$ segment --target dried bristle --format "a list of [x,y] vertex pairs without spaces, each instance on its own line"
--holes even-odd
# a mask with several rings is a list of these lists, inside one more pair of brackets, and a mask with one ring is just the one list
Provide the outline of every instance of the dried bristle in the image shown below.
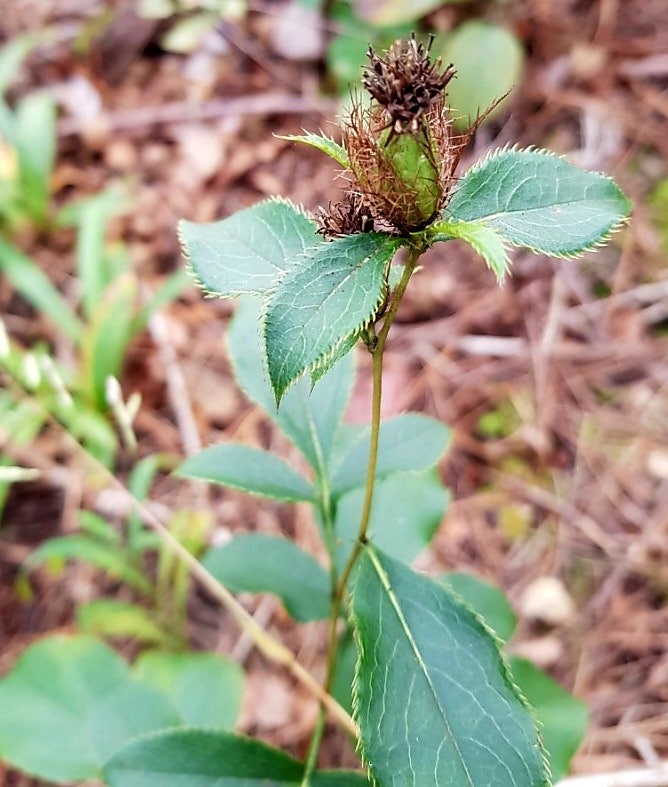
[[333,238],[360,233],[370,232],[374,231],[374,224],[371,207],[367,202],[363,194],[351,191],[344,202],[334,204],[330,203],[328,209],[321,208],[316,217],[318,225],[318,232],[327,238]]
[[[416,196],[424,186],[417,180],[399,179],[386,147],[377,143],[383,128],[383,113],[378,107],[367,109],[355,104],[351,113],[350,121],[344,128],[344,144],[347,150],[355,178],[355,187],[364,197],[364,202],[376,222],[387,223],[402,232],[411,232],[421,228],[432,218],[422,215]],[[441,99],[433,104],[423,118],[424,132],[415,138],[424,140],[424,152],[432,163],[437,179],[437,188],[444,195],[449,193],[451,177],[458,157],[450,147],[451,125],[447,109]]]
[[370,45],[367,55],[370,64],[365,68],[362,80],[363,85],[384,110],[388,117],[387,126],[391,128],[393,134],[409,133],[416,134],[420,128],[425,114],[433,104],[441,100],[446,86],[456,73],[451,63],[444,71],[439,57],[433,63],[428,55],[433,38],[427,47],[417,42],[414,36],[407,40],[397,40],[383,56],[379,56]]

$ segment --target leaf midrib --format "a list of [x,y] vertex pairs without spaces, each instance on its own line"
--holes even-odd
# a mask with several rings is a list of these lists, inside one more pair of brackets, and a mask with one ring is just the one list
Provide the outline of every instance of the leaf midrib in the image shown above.
[[[341,288],[347,283],[353,275],[358,273],[361,268],[374,261],[374,256],[382,259],[384,251],[389,251],[390,247],[388,244],[387,248],[384,246],[372,250],[350,268],[343,278],[339,282],[334,289],[327,294],[324,299],[313,311],[303,325],[310,326],[315,319],[319,316],[333,297],[340,292]],[[282,379],[289,361],[288,355],[286,354],[278,371]],[[327,350],[323,350],[318,357],[312,363],[316,363],[319,358],[327,353]],[[348,331],[343,338],[343,342],[349,336],[352,331]],[[346,311],[342,311],[343,317]]]
[[468,223],[490,221],[508,215],[512,215],[520,213],[526,214],[545,210],[550,208],[570,205],[580,203],[588,203],[604,201],[595,199],[581,198],[577,199],[570,199],[565,201],[553,202],[548,204],[530,207],[529,208],[498,211],[494,213],[485,214],[468,219],[461,219],[450,213],[450,218],[456,221],[464,221]]
[[[241,237],[241,235],[234,234],[228,230],[228,237],[234,242],[238,244],[251,255],[262,260],[279,273],[286,272],[288,268],[282,267],[267,256],[258,252],[256,247],[252,245]],[[222,255],[209,242],[199,241],[215,258],[225,257],[227,259],[229,255]],[[277,233],[276,234],[270,224],[265,222],[265,226],[269,228],[271,234],[279,248],[284,251],[282,242]],[[297,227],[294,223],[290,229],[298,235]],[[296,254],[302,254],[306,251],[307,247],[302,244],[302,250]],[[237,271],[248,275],[242,268],[236,268]],[[283,256],[283,261],[287,262],[287,256]]]
[[393,591],[388,576],[379,561],[373,549],[367,547],[367,554],[383,586],[387,592],[388,598],[397,618],[422,671],[437,708],[456,751],[470,787],[476,787],[470,774],[456,738],[453,733],[444,709],[439,701],[438,696],[421,653],[414,638]]

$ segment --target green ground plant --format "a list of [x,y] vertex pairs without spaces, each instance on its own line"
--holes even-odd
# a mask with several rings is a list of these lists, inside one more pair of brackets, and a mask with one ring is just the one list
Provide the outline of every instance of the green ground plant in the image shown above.
[[[78,514],[78,530],[72,534],[51,538],[42,543],[23,564],[18,586],[25,596],[30,594],[29,575],[40,566],[46,567],[51,575],[58,576],[69,561],[80,561],[100,571],[109,582],[122,585],[125,595],[132,594],[132,600],[113,598],[97,598],[77,606],[76,613],[77,628],[81,633],[117,641],[132,640],[139,648],[157,648],[167,651],[183,653],[188,647],[186,604],[188,599],[189,570],[164,544],[157,534],[144,528],[137,512],[133,510],[121,527],[92,511],[80,510]],[[185,509],[174,511],[166,522],[167,529],[195,556],[201,556],[205,550],[212,517],[206,512]],[[148,498],[153,481],[159,473],[173,470],[176,461],[174,457],[152,454],[136,462],[128,477],[128,490],[134,499],[141,502]]]
[[6,99],[6,94],[23,59],[36,43],[34,36],[27,35],[18,37],[0,49],[0,229],[6,232],[16,231],[27,224],[35,226],[40,230],[49,224],[51,203],[50,179],[54,165],[56,146],[56,133],[55,129],[56,109],[53,99],[45,92],[35,91],[20,100],[11,108]]
[[[76,253],[76,279],[80,296],[78,303],[72,304],[54,285],[35,260],[21,251],[15,244],[0,236],[0,270],[13,287],[45,320],[70,349],[70,360],[66,365],[55,358],[49,342],[41,341],[28,349],[11,338],[4,325],[0,323],[0,372],[3,376],[0,403],[3,442],[23,446],[31,444],[44,426],[52,419],[63,425],[71,436],[107,467],[112,467],[123,444],[131,453],[137,448],[132,423],[141,402],[137,395],[124,399],[118,383],[130,343],[144,329],[155,312],[178,295],[188,283],[182,271],[175,273],[152,295],[142,301],[139,280],[124,246],[109,247],[105,242],[105,229],[110,218],[118,209],[120,195],[111,189],[68,208],[61,219],[77,226]],[[10,484],[33,475],[16,475],[9,454],[0,451],[0,463],[13,471],[0,473],[0,512]]]
[[[551,783],[543,746],[530,710],[488,628],[461,598],[409,568],[385,548],[400,497],[385,511],[379,503],[384,465],[429,457],[428,438],[418,438],[416,451],[408,438],[419,433],[413,424],[390,448],[380,419],[383,355],[389,331],[422,253],[433,245],[456,237],[472,245],[502,282],[510,266],[506,248],[512,244],[555,256],[573,257],[601,242],[629,214],[629,202],[608,177],[581,171],[546,151],[505,149],[492,154],[457,179],[454,172],[472,130],[458,135],[443,93],[455,70],[431,62],[425,48],[412,39],[397,42],[381,57],[371,50],[363,82],[372,99],[368,108],[356,103],[342,124],[343,144],[312,133],[294,139],[322,150],[347,171],[350,184],[346,200],[321,213],[318,224],[288,201],[268,201],[212,225],[181,224],[182,239],[195,275],[209,293],[230,297],[246,293],[259,297],[259,345],[268,380],[267,392],[253,397],[284,414],[298,385],[315,387],[326,372],[335,373],[354,344],[361,341],[372,355],[374,388],[369,436],[346,456],[332,437],[310,460],[316,477],[311,491],[286,468],[268,464],[261,477],[287,483],[281,494],[304,500],[316,494],[323,537],[330,561],[328,590],[321,575],[321,603],[330,609],[330,657],[325,689],[330,691],[336,670],[339,616],[347,610],[357,654],[352,702],[361,758],[374,782],[381,785],[541,785]],[[241,456],[252,449],[228,445],[211,448],[183,465],[180,472],[258,491],[256,471],[267,458]],[[343,500],[336,493],[336,477],[360,478],[362,456],[366,458],[366,482],[357,505],[342,514]],[[301,784],[311,781],[321,735],[316,729]],[[404,264],[391,264],[400,247],[406,249]],[[392,468],[424,472],[420,464]],[[424,431],[434,438],[440,433],[434,425]],[[355,536],[350,533],[350,521],[359,522]],[[300,428],[309,428],[308,419],[299,419]],[[232,565],[244,564],[237,554]]]
[[[456,167],[471,132],[455,132],[444,92],[455,70],[430,61],[428,49],[414,40],[398,41],[381,57],[372,50],[362,83],[372,98],[368,107],[355,104],[342,125],[343,145],[316,133],[293,138],[327,153],[349,174],[347,197],[314,219],[286,200],[269,200],[213,224],[182,223],[181,234],[195,277],[209,293],[224,297],[243,296],[228,336],[238,383],[292,441],[311,470],[304,474],[269,451],[232,442],[214,446],[187,460],[177,472],[184,477],[213,482],[279,501],[311,504],[327,558],[326,568],[290,541],[251,533],[209,551],[200,563],[144,511],[143,517],[220,600],[267,658],[285,668],[320,700],[321,708],[304,763],[208,719],[175,717],[174,698],[154,700],[155,712],[134,713],[136,682],[124,697],[99,674],[128,673],[122,662],[107,670],[98,665],[114,657],[87,639],[49,640],[30,648],[0,685],[0,704],[33,709],[0,723],[0,755],[19,767],[46,778],[79,780],[100,774],[112,787],[225,785],[317,787],[374,784],[383,787],[544,787],[565,770],[584,726],[584,708],[529,663],[507,659],[501,647],[514,628],[514,617],[499,592],[465,575],[428,579],[407,564],[431,540],[448,500],[435,467],[447,445],[447,429],[426,416],[409,413],[381,423],[383,357],[390,329],[423,253],[434,244],[457,238],[473,246],[501,282],[509,269],[508,246],[521,246],[552,256],[573,257],[604,241],[629,213],[630,203],[610,178],[580,170],[546,151],[502,149],[460,175]],[[329,640],[326,675],[321,686],[303,670],[290,651],[260,628],[229,591],[274,592],[296,621],[328,620]],[[358,342],[371,354],[373,367],[372,419],[368,428],[342,422],[353,377],[351,351]],[[320,771],[318,757],[327,715],[354,738],[363,771]],[[87,729],[84,766],[74,757],[53,774],[57,752],[42,746],[50,725],[62,725],[67,713],[80,734]],[[56,694],[39,679],[44,674],[58,675]],[[190,684],[205,692],[207,683],[201,676]],[[100,743],[99,730],[115,731]]]
[[[183,272],[174,273],[151,297],[141,298],[139,281],[126,248],[121,244],[109,245],[104,238],[111,217],[127,209],[128,197],[123,188],[112,186],[95,195],[57,209],[50,184],[56,147],[55,104],[48,94],[38,91],[29,94],[10,107],[4,97],[21,63],[35,43],[31,36],[19,37],[0,50],[0,270],[16,291],[48,322],[70,349],[75,362],[65,365],[56,361],[46,341],[27,349],[10,340],[3,325],[0,346],[0,366],[9,381],[0,392],[0,411],[3,417],[4,439],[24,444],[31,441],[49,417],[55,417],[105,465],[111,466],[120,446],[119,437],[132,447],[131,422],[139,401],[123,402],[108,380],[119,379],[129,344],[146,326],[153,313],[179,295],[188,282]],[[78,298],[73,304],[52,282],[36,261],[22,251],[15,239],[26,226],[37,230],[42,243],[47,244],[50,230],[66,227],[75,227],[75,273]],[[109,413],[116,417],[117,429],[111,428]]]
[[[172,276],[153,295],[141,297],[139,281],[125,245],[106,243],[108,221],[128,206],[126,189],[113,185],[98,194],[58,209],[51,187],[56,142],[55,105],[47,93],[33,92],[11,105],[4,99],[21,63],[35,43],[33,36],[18,37],[0,50],[0,270],[12,286],[43,319],[66,350],[60,354],[69,359],[60,363],[46,339],[27,348],[11,338],[4,323],[0,322],[0,519],[11,484],[38,479],[38,469],[15,465],[10,447],[24,449],[34,444],[40,432],[56,421],[103,466],[112,468],[123,444],[131,457],[137,446],[132,424],[141,400],[134,394],[124,402],[119,383],[128,346],[159,308],[176,297],[190,281],[182,270]],[[131,636],[140,642],[183,647],[185,640],[184,610],[189,572],[160,546],[158,537],[143,530],[136,514],[129,516],[125,535],[91,511],[78,511],[79,533],[45,542],[26,565],[27,571],[44,562],[56,569],[69,559],[81,559],[128,585],[145,605],[97,600],[77,609],[80,629],[101,635]],[[76,301],[60,293],[35,259],[22,252],[19,245],[24,231],[40,245],[48,246],[51,232],[66,227],[74,228],[75,285]],[[128,484],[139,501],[145,497],[156,471],[174,466],[165,457],[151,456],[136,463]],[[175,512],[170,527],[192,540],[193,551],[202,551],[204,533],[195,513]],[[159,580],[155,588],[145,572],[146,552],[157,551]],[[28,584],[19,581],[19,592],[30,593]]]

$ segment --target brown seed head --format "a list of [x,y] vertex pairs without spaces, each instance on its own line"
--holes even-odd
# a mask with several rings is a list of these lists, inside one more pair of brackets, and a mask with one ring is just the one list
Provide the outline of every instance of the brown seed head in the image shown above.
[[403,233],[416,231],[425,227],[447,202],[456,182],[455,172],[462,153],[474,129],[460,135],[454,131],[448,108],[441,99],[432,104],[422,118],[422,126],[416,135],[397,135],[388,143],[387,137],[393,132],[383,126],[383,113],[379,107],[363,108],[358,104],[354,104],[348,121],[344,127],[343,141],[349,156],[353,179],[352,188],[363,196],[366,210],[380,226],[388,225]]
[[[447,203],[455,185],[455,172],[464,148],[484,115],[480,116],[470,129],[462,134],[455,133],[444,90],[454,73],[452,65],[443,70],[440,58],[431,64],[429,57],[430,43],[426,48],[412,37],[408,40],[397,40],[381,58],[370,48],[368,54],[369,62],[362,81],[374,100],[365,109],[359,101],[354,101],[350,114],[343,124],[343,141],[350,163],[351,190],[363,199],[364,211],[381,231],[394,231],[405,235],[422,230],[432,222]],[[344,226],[358,226],[359,217],[354,211],[344,217],[331,211],[323,230],[326,235],[339,234]]]
[[433,37],[426,48],[422,43],[418,43],[413,35],[409,40],[397,40],[383,56],[377,55],[371,46],[368,51],[369,64],[365,69],[362,80],[364,86],[387,114],[391,135],[406,133],[416,134],[423,124],[424,116],[433,105],[442,100],[445,87],[455,74],[452,64],[443,71],[441,59],[430,62],[429,53]]
[[318,232],[327,238],[332,238],[366,232],[372,232],[374,228],[374,222],[370,208],[362,194],[355,192],[348,193],[344,202],[334,204],[330,203],[328,209],[320,208],[316,218],[318,225]]

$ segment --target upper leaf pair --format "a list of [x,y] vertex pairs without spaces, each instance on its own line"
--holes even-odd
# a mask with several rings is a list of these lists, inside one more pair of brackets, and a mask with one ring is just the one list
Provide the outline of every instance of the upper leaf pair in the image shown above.
[[277,401],[281,400],[288,387],[306,371],[312,371],[317,379],[340,355],[337,350],[349,350],[360,328],[372,318],[384,297],[387,267],[400,243],[399,239],[376,233],[342,238],[326,243],[316,232],[315,223],[287,201],[270,200],[240,212],[222,221],[204,225],[181,221],[180,235],[193,272],[206,291],[222,297],[250,294],[262,294],[265,355],[271,383]]
[[[601,243],[627,216],[631,205],[610,177],[577,169],[564,159],[543,151],[504,149],[490,156],[464,174],[439,215],[421,231],[402,235],[385,232],[356,233],[327,241],[317,234],[315,222],[287,201],[269,200],[213,224],[180,223],[181,238],[194,275],[207,292],[224,298],[252,292],[263,296],[263,350],[274,396],[280,402],[289,386],[307,371],[315,380],[352,347],[361,330],[374,319],[393,285],[388,268],[399,246],[417,244],[421,249],[443,240],[461,238],[481,254],[500,281],[509,270],[508,246],[523,246],[552,256],[573,257]],[[293,138],[318,148],[340,163],[349,161],[345,149],[326,137],[310,135]]]

